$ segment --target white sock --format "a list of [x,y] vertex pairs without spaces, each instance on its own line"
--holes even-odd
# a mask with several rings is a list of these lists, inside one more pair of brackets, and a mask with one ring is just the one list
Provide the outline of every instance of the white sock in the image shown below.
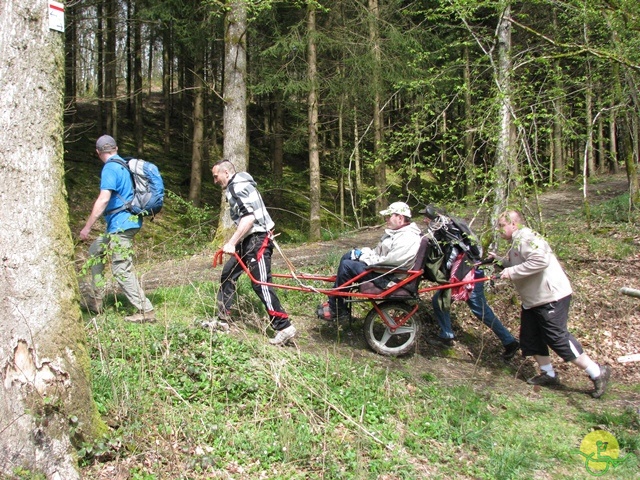
[[540,365],[540,367],[541,371],[546,373],[549,377],[554,378],[556,375],[553,367],[552,364],[547,364],[549,365]]
[[601,372],[600,366],[596,363],[592,361],[590,365],[585,369],[585,372],[589,375],[591,379],[595,379],[600,376]]

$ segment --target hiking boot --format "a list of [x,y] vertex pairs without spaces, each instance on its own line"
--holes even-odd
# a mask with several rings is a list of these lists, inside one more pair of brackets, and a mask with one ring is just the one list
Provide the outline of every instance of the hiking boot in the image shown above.
[[454,347],[454,339],[452,338],[446,338],[433,335],[435,336],[428,337],[427,339],[427,343],[434,346],[445,348],[450,348]]
[[94,314],[99,314],[103,312],[103,303],[101,299],[91,298],[83,298],[81,303],[81,307],[83,308],[88,312]]
[[277,332],[274,338],[268,341],[273,345],[283,345],[289,340],[295,336],[296,332],[295,326],[291,325],[284,329]]
[[156,321],[154,309],[149,311],[145,312],[141,311],[135,314],[124,317],[124,320],[133,323],[152,323]]
[[520,348],[520,345],[518,341],[514,341],[504,346],[505,349],[502,355],[502,358],[506,361],[508,361],[512,359],[517,353]]
[[611,375],[611,367],[604,365],[600,366],[601,371],[600,375],[596,378],[591,380],[593,381],[595,389],[590,395],[594,398],[600,398],[605,392],[609,380]]
[[549,376],[546,372],[543,372],[527,380],[527,383],[531,385],[537,385],[541,386],[552,385],[557,385],[560,383],[558,374],[554,377]]

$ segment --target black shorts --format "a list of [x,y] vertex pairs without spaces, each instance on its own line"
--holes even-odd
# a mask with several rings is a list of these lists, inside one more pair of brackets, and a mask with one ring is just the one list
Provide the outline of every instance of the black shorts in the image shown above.
[[529,309],[522,308],[521,313],[520,341],[523,356],[530,356],[534,355],[549,356],[549,348],[565,361],[573,360],[583,353],[582,346],[567,329],[568,314],[571,300],[571,295],[559,300]]

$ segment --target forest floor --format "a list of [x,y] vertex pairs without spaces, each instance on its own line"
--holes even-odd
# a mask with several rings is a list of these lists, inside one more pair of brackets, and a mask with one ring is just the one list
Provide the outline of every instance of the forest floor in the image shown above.
[[[323,298],[310,293],[308,304],[303,306],[308,315],[296,313],[292,319],[298,331],[296,347],[307,352],[329,351],[355,359],[365,358],[387,368],[401,368],[416,374],[431,373],[447,384],[471,383],[478,388],[516,389],[532,396],[538,395],[539,388],[532,388],[522,380],[535,374],[534,361],[518,356],[507,364],[500,359],[502,347],[490,331],[474,318],[467,307],[456,302],[452,308],[452,317],[457,340],[453,349],[439,349],[428,344],[425,337],[437,332],[435,321],[429,318],[429,298],[423,300],[426,332],[415,354],[397,359],[377,355],[368,348],[362,333],[363,312],[359,312],[352,325],[336,325],[319,320],[315,315],[316,306]],[[640,262],[640,254],[621,262],[605,258],[584,258],[578,252],[573,258],[562,261],[572,281],[574,292],[569,328],[596,362],[612,365],[614,373],[610,393],[600,400],[615,408],[640,408],[640,362],[621,363],[616,360],[621,356],[640,352],[640,300],[619,294],[619,289],[624,286],[640,289],[640,279],[637,273]],[[383,225],[363,229],[330,241],[282,247],[285,256],[300,271],[310,271],[315,266],[325,265],[330,255],[338,255],[355,246],[375,246],[383,231]],[[220,269],[212,269],[212,250],[187,259],[166,261],[149,267],[142,276],[146,290],[219,279]],[[543,193],[537,200],[543,221],[571,216],[583,206],[582,186],[571,184]],[[510,284],[499,281],[487,288],[490,305],[508,329],[516,336],[519,328],[519,303]],[[581,398],[592,389],[592,384],[579,369],[554,357],[554,362],[563,382],[556,390],[571,403],[575,394]],[[622,194],[628,189],[626,175],[609,175],[595,185],[589,185],[588,196],[592,205]],[[274,270],[286,271],[286,265],[279,253],[274,252]],[[632,239],[636,245],[640,244],[640,235]],[[239,327],[232,325],[231,334]]]

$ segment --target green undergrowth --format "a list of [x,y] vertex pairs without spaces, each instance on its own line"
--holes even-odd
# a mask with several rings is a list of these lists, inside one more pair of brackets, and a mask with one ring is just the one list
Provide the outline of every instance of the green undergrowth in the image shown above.
[[[293,347],[275,348],[265,342],[270,333],[255,303],[244,303],[242,316],[229,332],[213,331],[200,325],[213,314],[214,283],[203,283],[182,287],[157,289],[153,297],[160,321],[154,324],[130,324],[123,322],[121,313],[111,308],[88,323],[92,362],[94,396],[100,412],[113,428],[108,436],[81,450],[86,475],[102,461],[115,460],[127,464],[133,478],[158,479],[253,478],[280,479],[476,478],[480,479],[587,478],[583,460],[576,452],[585,436],[595,427],[608,429],[618,440],[622,453],[640,453],[637,412],[630,410],[605,410],[587,396],[579,402],[558,401],[557,392],[543,391],[533,396],[503,388],[490,388],[470,380],[452,386],[442,382],[434,372],[416,371],[410,358],[399,359],[392,367],[374,357],[355,361],[347,354],[332,353],[330,346],[320,353],[305,353]],[[615,469],[615,479],[637,478],[638,464],[634,457]],[[294,310],[302,309],[299,292],[283,292],[283,301]],[[250,298],[248,283],[239,283],[240,296]]]
[[[595,429],[605,429],[618,440],[622,462],[601,473],[604,478],[636,479],[640,462],[640,418],[637,409],[622,402],[598,402],[580,392],[523,389],[472,378],[453,382],[421,367],[410,357],[389,360],[375,355],[354,356],[338,336],[322,346],[303,336],[298,341],[301,349],[271,347],[266,338],[274,334],[265,323],[263,310],[245,275],[239,280],[236,319],[229,332],[217,331],[201,326],[215,317],[216,283],[204,282],[171,288],[159,288],[150,294],[160,320],[154,324],[129,324],[122,321],[121,297],[110,296],[105,314],[86,320],[92,360],[94,398],[111,429],[108,435],[80,449],[84,478],[98,478],[101,462],[115,461],[126,465],[132,479],[407,479],[428,478],[521,479],[582,479],[594,476],[580,451],[582,439]],[[582,214],[548,223],[547,238],[563,261],[622,261],[638,252],[636,225],[621,213],[626,200],[622,196],[592,208],[589,227]],[[283,289],[278,295],[294,318],[309,317],[322,296]],[[338,256],[329,254],[318,270],[325,273],[337,264]]]
[[555,252],[561,259],[589,261],[624,260],[638,251],[638,212],[629,212],[629,194],[624,194],[590,208],[590,219],[589,223],[583,211],[570,217],[553,219],[547,226],[547,236]]

